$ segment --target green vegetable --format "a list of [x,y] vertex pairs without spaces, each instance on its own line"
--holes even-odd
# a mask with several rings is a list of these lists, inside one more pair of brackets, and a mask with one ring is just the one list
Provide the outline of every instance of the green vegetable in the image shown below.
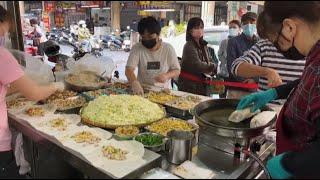
[[143,145],[148,146],[157,146],[162,144],[163,142],[163,137],[159,135],[148,134],[144,134],[139,136],[138,137],[137,135],[136,140],[142,143]]

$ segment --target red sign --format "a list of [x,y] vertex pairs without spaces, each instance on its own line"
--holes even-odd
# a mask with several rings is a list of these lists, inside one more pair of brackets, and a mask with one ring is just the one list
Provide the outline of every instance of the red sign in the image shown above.
[[43,18],[43,22],[45,27],[49,32],[50,30],[50,23],[49,16],[48,15],[44,15]]
[[45,4],[45,8],[46,12],[50,12],[50,11],[54,10],[54,5],[55,7],[54,3],[56,2],[45,2],[44,6]]

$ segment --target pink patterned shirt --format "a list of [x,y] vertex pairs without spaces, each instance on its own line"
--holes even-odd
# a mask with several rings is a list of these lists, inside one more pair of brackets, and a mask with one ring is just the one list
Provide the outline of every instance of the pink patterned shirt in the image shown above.
[[23,76],[24,74],[17,61],[16,60],[9,51],[2,47],[0,47],[0,152],[7,151],[11,150],[11,133],[9,129],[8,123],[7,110],[6,103],[5,99],[7,90],[7,86],[11,83],[17,80]]

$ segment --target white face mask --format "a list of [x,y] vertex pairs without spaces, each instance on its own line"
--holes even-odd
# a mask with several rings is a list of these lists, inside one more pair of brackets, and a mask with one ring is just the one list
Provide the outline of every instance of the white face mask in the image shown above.
[[234,37],[238,35],[239,35],[239,29],[235,28],[230,28],[229,31],[229,35],[230,37]]

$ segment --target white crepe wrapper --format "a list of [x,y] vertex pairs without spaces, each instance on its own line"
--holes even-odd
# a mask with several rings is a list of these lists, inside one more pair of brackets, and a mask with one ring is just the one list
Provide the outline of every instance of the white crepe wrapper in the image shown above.
[[186,161],[178,167],[173,170],[173,172],[174,174],[179,176],[185,179],[212,179],[215,175],[213,171],[206,169],[198,167],[198,166],[190,161]]
[[273,111],[264,111],[260,113],[253,117],[250,123],[250,128],[255,128],[267,125],[277,114],[277,112]]
[[[49,116],[53,115],[56,110],[56,106],[46,104],[44,105],[31,105],[27,106],[18,113],[16,113],[16,117],[17,117],[24,120],[28,122],[32,125],[34,123],[44,121]],[[35,108],[37,107],[44,108],[45,112],[44,116],[30,116],[24,112],[30,108]]]
[[[87,126],[76,126],[76,128],[69,130],[65,133],[57,136],[56,137],[62,144],[63,145],[73,150],[78,152],[83,155],[89,154],[98,148],[99,148],[99,144],[104,140],[107,140],[111,138],[112,136],[113,135],[109,132],[100,128],[91,128]],[[74,141],[71,137],[77,133],[81,132],[83,131],[88,131],[92,133],[101,139],[99,142],[93,144],[85,143],[78,143]]]
[[[34,122],[34,120],[31,124],[34,128],[46,134],[56,137],[60,136],[63,134],[65,134],[70,131],[78,127],[76,127],[81,120],[81,118],[79,115],[75,114],[51,114],[53,115],[49,115],[42,121]],[[65,130],[57,128],[52,127],[50,121],[59,118],[65,119],[67,126]]]
[[[121,178],[125,176],[129,173],[143,166],[146,162],[143,158],[145,150],[143,145],[140,143],[136,141],[117,141],[113,139],[111,139],[100,144],[99,148],[89,154],[85,155],[85,158],[94,166],[109,173],[118,178]],[[103,156],[102,148],[103,146],[107,146],[109,145],[116,147],[114,148],[119,148],[128,152],[126,156],[126,160],[118,161],[120,160],[110,160]]]
[[[13,114],[17,114],[24,110],[24,109],[28,107],[36,104],[37,103],[36,101],[32,101],[28,100],[27,102],[26,100],[26,105],[16,108],[11,108],[7,107],[9,113]],[[6,102],[10,102],[10,101],[20,98],[25,98],[19,93],[17,93],[6,97]]]
[[229,117],[228,120],[235,123],[238,123],[255,115],[261,112],[259,109],[253,113],[252,114],[249,106],[248,108],[241,110],[237,110],[232,113]]

